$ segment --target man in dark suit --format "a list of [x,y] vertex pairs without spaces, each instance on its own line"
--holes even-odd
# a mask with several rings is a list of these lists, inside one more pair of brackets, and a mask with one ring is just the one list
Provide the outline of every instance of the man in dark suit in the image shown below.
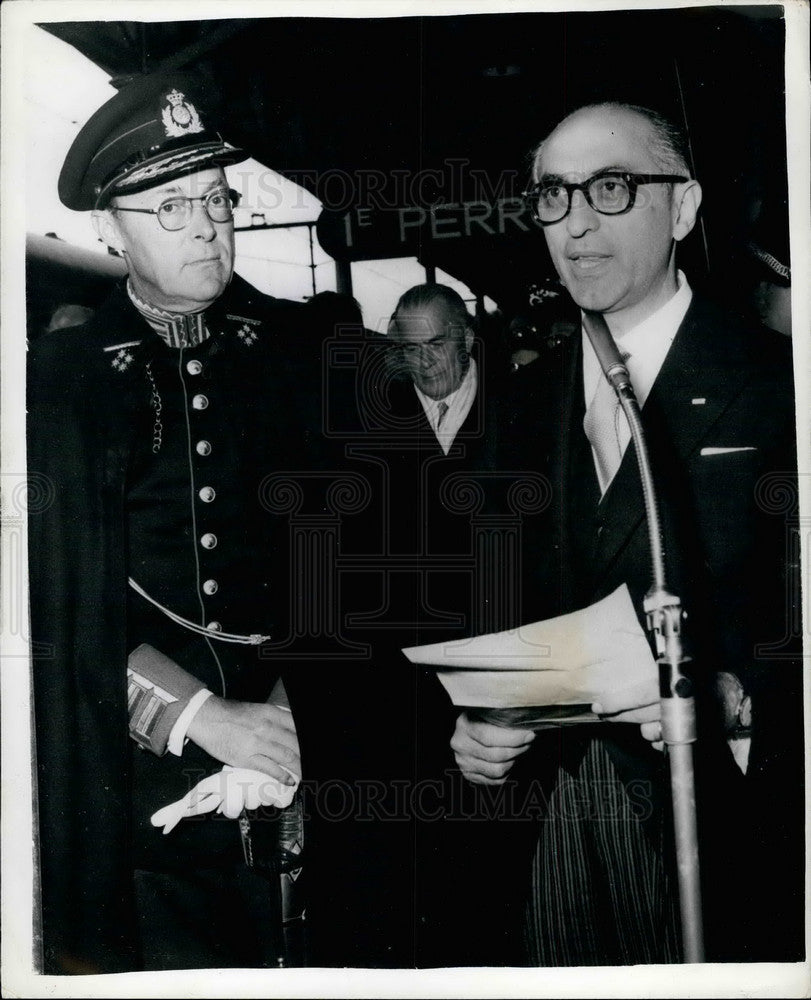
[[431,284],[412,287],[399,299],[388,333],[399,347],[405,370],[412,383],[426,419],[445,455],[449,452],[456,434],[465,423],[474,404],[478,382],[477,364],[470,354],[474,338],[472,320],[460,296],[447,286]]
[[[787,581],[786,526],[769,494],[779,484],[796,497],[791,358],[782,339],[763,329],[752,329],[694,294],[675,262],[675,248],[694,227],[702,192],[688,167],[683,140],[670,122],[635,105],[603,104],[575,110],[538,146],[531,201],[562,282],[581,309],[602,313],[626,361],[642,411],[661,506],[668,581],[688,612],[685,628],[695,683],[700,738],[696,756],[707,953],[714,960],[799,959],[802,939],[801,844],[802,733],[800,676],[789,639],[798,595]],[[593,707],[604,721],[548,734],[500,728],[461,714],[452,743],[461,771],[473,782],[500,785],[522,771],[540,777],[548,798],[533,861],[529,925],[530,960],[542,965],[623,964],[676,961],[679,953],[665,755],[657,753],[662,739],[657,678],[652,670],[649,683],[631,691],[603,690]],[[502,426],[499,461],[504,469],[540,468],[550,480],[553,502],[526,534],[527,573],[517,618],[526,622],[586,607],[626,583],[642,624],[642,602],[650,583],[647,529],[630,433],[585,335],[561,344],[555,359],[529,366],[513,383],[516,391]],[[767,788],[780,807],[767,808]]]
[[[471,353],[474,343],[473,320],[459,294],[445,285],[419,285],[408,290],[399,300],[388,330],[397,356],[393,367],[397,377],[390,385],[388,415],[392,429],[401,428],[399,443],[392,439],[389,473],[392,502],[392,540],[404,550],[427,557],[417,570],[424,589],[423,605],[437,610],[439,619],[452,613],[468,617],[469,576],[454,573],[453,557],[470,553],[470,520],[443,495],[451,476],[476,470],[487,444],[484,400],[478,363]],[[449,556],[448,565],[440,565],[442,555]],[[419,632],[414,641],[429,641]],[[420,595],[415,595],[414,609],[419,606]]]
[[473,360],[474,322],[458,294],[444,286],[422,285],[407,291],[395,309],[386,339],[342,332],[326,352],[325,426],[335,449],[333,467],[366,482],[364,503],[341,517],[340,560],[345,569],[340,576],[341,634],[345,640],[366,644],[367,657],[324,664],[317,683],[321,697],[302,725],[315,721],[321,738],[334,749],[331,759],[311,760],[307,730],[299,727],[308,787],[341,788],[354,803],[369,802],[365,809],[320,821],[315,809],[310,844],[323,843],[308,871],[336,901],[340,918],[314,932],[327,948],[357,964],[408,966],[479,964],[489,929],[485,919],[492,878],[482,892],[481,871],[492,862],[481,825],[463,821],[476,790],[463,786],[448,746],[456,715],[434,675],[418,671],[401,653],[402,647],[470,634],[475,583],[471,491],[462,485],[475,480],[490,443],[480,352]]
[[[507,565],[484,566],[498,548],[481,518],[489,508],[491,491],[499,489],[493,454],[495,405],[507,382],[488,365],[483,343],[475,344],[474,322],[460,296],[445,285],[423,285],[410,288],[399,300],[388,331],[400,358],[394,367],[404,376],[390,385],[389,417],[412,431],[393,451],[389,472],[395,513],[391,532],[420,556],[408,605],[414,627],[402,645],[451,640],[486,630],[500,604],[499,586]],[[503,830],[481,790],[460,783],[446,746],[456,712],[444,695],[436,697],[437,680],[429,674],[419,688],[415,733],[420,779],[425,783],[443,779],[442,821],[430,823],[418,815],[415,841],[419,923],[418,960],[420,965],[516,964],[522,955],[516,941],[514,900],[505,892],[513,859],[503,855]],[[487,555],[480,547],[486,535]]]
[[[471,569],[462,558],[470,555],[470,517],[445,494],[455,477],[477,469],[489,442],[477,362],[471,354],[474,341],[473,320],[460,296],[446,285],[419,285],[406,292],[399,301],[390,322],[385,348],[377,343],[358,364],[351,430],[337,438],[343,457],[368,478],[372,492],[369,503],[355,520],[344,520],[344,549],[355,553],[388,554],[394,558],[384,575],[387,602],[377,619],[367,615],[367,624],[393,644],[411,645],[429,638],[433,630],[468,627],[468,597],[472,584]],[[379,579],[369,580],[369,600],[379,603]],[[359,596],[352,613],[360,613]]]

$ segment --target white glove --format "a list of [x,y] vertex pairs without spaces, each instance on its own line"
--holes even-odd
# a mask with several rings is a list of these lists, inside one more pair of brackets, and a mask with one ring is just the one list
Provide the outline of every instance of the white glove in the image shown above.
[[169,833],[182,819],[215,810],[229,818],[238,818],[243,809],[253,810],[262,805],[273,805],[281,809],[291,804],[300,780],[299,776],[289,772],[295,779],[295,785],[285,785],[261,771],[232,767],[226,764],[220,772],[209,776],[202,780],[181,799],[160,809],[151,816],[152,826],[163,826],[164,835]]

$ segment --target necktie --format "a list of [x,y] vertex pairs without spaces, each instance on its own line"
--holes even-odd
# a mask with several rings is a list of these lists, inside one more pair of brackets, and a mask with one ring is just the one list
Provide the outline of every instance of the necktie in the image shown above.
[[625,420],[616,392],[601,370],[597,388],[587,409],[583,422],[584,430],[594,452],[596,469],[601,491],[604,495],[621,463],[623,450],[619,435],[619,421]]
[[438,404],[438,409],[437,430],[439,430],[446,415],[450,406],[444,401],[440,401]]

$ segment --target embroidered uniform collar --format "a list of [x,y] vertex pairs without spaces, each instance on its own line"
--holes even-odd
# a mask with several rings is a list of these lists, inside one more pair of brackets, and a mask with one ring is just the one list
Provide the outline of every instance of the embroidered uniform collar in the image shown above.
[[173,313],[159,308],[142,300],[134,291],[129,280],[125,286],[130,300],[149,325],[170,348],[194,347],[209,338],[210,334],[205,322],[205,312],[186,314]]

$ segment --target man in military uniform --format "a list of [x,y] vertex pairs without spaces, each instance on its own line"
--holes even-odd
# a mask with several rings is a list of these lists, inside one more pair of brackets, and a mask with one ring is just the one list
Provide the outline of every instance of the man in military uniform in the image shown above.
[[99,237],[126,259],[129,277],[86,325],[45,335],[30,352],[28,393],[30,474],[46,476],[54,502],[31,518],[30,565],[45,972],[70,973],[277,964],[279,915],[268,881],[245,867],[252,845],[246,823],[212,813],[184,820],[166,835],[150,818],[226,765],[259,771],[274,779],[283,805],[301,775],[296,733],[273,660],[263,653],[263,640],[285,630],[286,589],[271,577],[283,567],[286,532],[261,505],[261,480],[274,471],[295,469],[307,446],[287,360],[273,344],[300,322],[297,306],[265,297],[233,275],[235,193],[229,190],[222,167],[247,157],[213,130],[206,98],[193,78],[163,74],[130,84],[98,110],[82,129],[67,155],[59,181],[60,200],[74,210],[91,211]]

